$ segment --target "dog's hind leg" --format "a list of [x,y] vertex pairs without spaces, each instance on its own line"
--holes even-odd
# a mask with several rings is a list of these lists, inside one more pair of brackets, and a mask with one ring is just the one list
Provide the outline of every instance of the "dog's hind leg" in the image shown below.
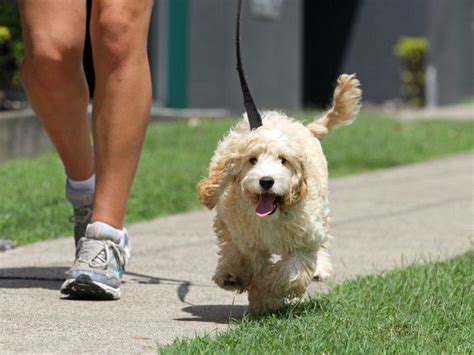
[[298,252],[282,256],[282,259],[262,272],[261,277],[256,277],[251,286],[249,292],[249,301],[251,311],[255,313],[261,313],[278,310],[284,306],[286,300],[303,295],[306,289],[311,282],[315,271],[316,263],[316,251],[312,252]]
[[315,257],[315,252],[307,252],[305,251],[283,256],[281,260],[275,264],[270,273],[268,282],[270,282],[275,295],[280,295],[291,298],[301,296],[311,282],[316,268]]
[[285,299],[282,297],[275,297],[271,285],[268,284],[268,276],[271,270],[274,266],[271,261],[271,254],[255,253],[252,257],[254,277],[248,290],[249,310],[254,314],[261,314],[277,310],[281,308],[285,305]]
[[275,297],[268,288],[267,289],[259,279],[255,279],[248,291],[249,309],[251,313],[256,314],[262,314],[274,311],[281,309],[285,306],[285,297]]

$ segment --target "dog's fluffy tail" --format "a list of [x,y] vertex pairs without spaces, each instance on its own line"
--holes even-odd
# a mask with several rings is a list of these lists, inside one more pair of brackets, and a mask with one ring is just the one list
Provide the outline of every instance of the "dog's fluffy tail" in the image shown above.
[[325,112],[323,116],[310,124],[307,127],[315,137],[321,140],[325,137],[332,128],[338,126],[351,124],[355,119],[361,108],[361,96],[362,92],[360,88],[360,81],[355,77],[355,73],[351,75],[343,74],[337,79],[338,85],[334,91],[332,107],[329,110]]

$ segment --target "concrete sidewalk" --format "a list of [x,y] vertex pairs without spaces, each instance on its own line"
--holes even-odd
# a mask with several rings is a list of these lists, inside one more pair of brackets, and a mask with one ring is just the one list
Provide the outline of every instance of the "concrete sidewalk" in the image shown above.
[[[71,264],[74,252],[72,238],[43,242],[0,253],[0,352],[75,353],[107,353],[156,352],[158,346],[172,341],[177,337],[210,334],[228,327],[229,318],[240,317],[245,310],[246,298],[219,289],[210,281],[216,262],[216,247],[211,229],[212,213],[201,210],[137,224],[128,227],[133,239],[133,256],[123,287],[123,299],[113,302],[76,301],[61,299],[58,290],[66,270]],[[373,273],[412,262],[442,259],[465,253],[470,247],[473,236],[473,199],[474,153],[424,163],[331,180],[331,203],[333,214],[333,258],[337,281],[367,273]],[[321,286],[314,284],[310,290],[314,292]]]

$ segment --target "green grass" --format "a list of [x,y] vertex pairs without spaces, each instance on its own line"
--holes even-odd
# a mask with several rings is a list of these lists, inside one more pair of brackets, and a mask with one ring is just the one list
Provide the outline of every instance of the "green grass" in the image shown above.
[[355,122],[353,126],[338,128],[323,141],[323,147],[328,160],[330,176],[340,176],[375,169],[386,168],[404,164],[414,163],[463,151],[474,149],[474,121],[463,121],[443,120],[435,121],[402,121],[378,114],[365,114],[362,119]]
[[[203,120],[200,125],[193,127],[185,123],[172,123],[152,124],[148,132],[138,172],[130,198],[126,222],[131,222],[189,210],[199,207],[194,186],[205,174],[210,159],[218,141],[236,120],[227,119],[220,121]],[[438,121],[404,122],[376,114],[363,114],[352,126],[338,129],[331,133],[324,142],[324,149],[328,159],[331,177],[421,161],[474,148],[474,122]],[[22,244],[40,240],[56,238],[71,234],[71,226],[67,220],[72,211],[64,198],[64,175],[62,167],[55,154],[49,153],[33,159],[20,159],[0,165],[0,239],[13,239]],[[299,117],[308,121],[313,117],[311,113]]]
[[338,286],[326,294],[318,294],[308,301],[292,306],[287,311],[260,318],[246,316],[238,323],[230,323],[230,330],[215,337],[206,336],[187,340],[178,340],[170,346],[160,349],[163,354],[293,354],[342,354],[379,354],[386,353],[409,354],[472,354],[474,347],[473,289],[474,279],[473,274],[474,252],[448,261],[408,267],[376,276],[361,277]]
[[474,96],[472,97],[470,97],[462,101],[462,104],[469,106],[473,106],[474,108]]

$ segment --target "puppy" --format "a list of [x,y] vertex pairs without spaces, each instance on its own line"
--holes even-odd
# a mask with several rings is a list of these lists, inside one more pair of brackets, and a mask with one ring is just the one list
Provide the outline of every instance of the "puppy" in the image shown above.
[[267,111],[261,115],[261,126],[255,129],[249,129],[247,115],[231,130],[219,144],[210,164],[208,177],[204,178],[197,186],[200,201],[204,206],[217,211],[214,223],[214,229],[219,245],[219,258],[213,281],[223,289],[248,293],[249,307],[254,314],[278,310],[294,297],[301,297],[314,277],[321,280],[329,276],[332,270],[328,252],[330,237],[329,225],[330,221],[328,199],[328,176],[327,165],[320,142],[333,127],[350,124],[354,120],[360,109],[361,90],[355,75],[340,75],[334,94],[332,107],[318,119],[307,125],[288,117],[283,112]]

